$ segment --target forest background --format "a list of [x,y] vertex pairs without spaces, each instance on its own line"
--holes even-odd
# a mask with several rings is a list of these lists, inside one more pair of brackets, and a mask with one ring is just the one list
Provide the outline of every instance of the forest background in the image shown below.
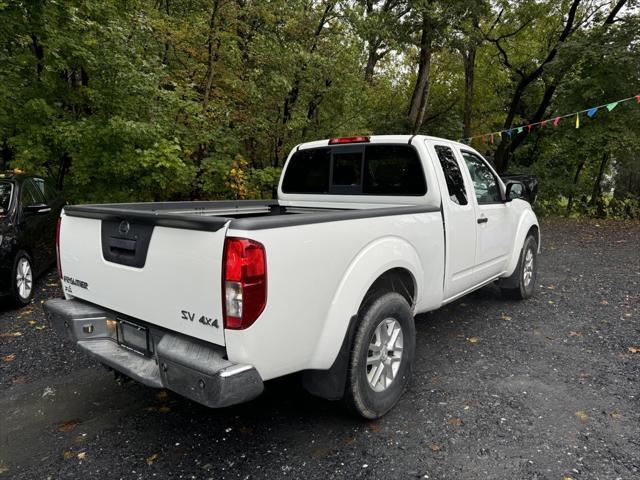
[[[540,195],[535,207],[539,213],[640,218],[640,100],[627,101],[610,111],[603,107],[591,118],[582,112],[578,129],[574,117],[529,130],[525,125],[640,94],[640,2],[636,0],[490,0],[371,0],[359,1],[309,0],[0,0],[0,160],[4,169],[18,169],[53,178],[71,203],[270,197],[289,150],[300,141],[350,135],[420,133],[458,140],[479,135],[470,143],[494,163],[499,172],[530,173],[540,178]],[[482,133],[511,130],[494,138]]]

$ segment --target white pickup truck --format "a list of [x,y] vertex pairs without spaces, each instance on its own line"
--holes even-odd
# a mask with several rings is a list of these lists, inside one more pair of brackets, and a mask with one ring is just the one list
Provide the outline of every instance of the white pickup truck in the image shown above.
[[151,387],[164,387],[210,407],[223,407],[255,398],[262,392],[264,381],[297,372],[310,393],[329,399],[342,399],[356,412],[366,418],[379,418],[396,404],[410,376],[415,348],[414,315],[435,309],[495,280],[508,296],[523,299],[533,294],[540,237],[537,219],[524,195],[522,182],[503,182],[480,154],[468,146],[439,138],[416,135],[336,138],[297,145],[289,155],[279,183],[277,200],[147,203],[66,206],[58,226],[58,262],[65,298],[46,301],[45,307],[50,323],[81,349],[109,367]]

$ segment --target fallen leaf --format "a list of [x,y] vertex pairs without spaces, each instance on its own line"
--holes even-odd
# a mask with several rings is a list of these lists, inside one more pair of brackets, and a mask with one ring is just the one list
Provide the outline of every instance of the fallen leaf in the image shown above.
[[475,343],[473,344],[480,342],[480,337],[476,336],[474,336],[467,339],[471,343]]
[[453,426],[458,426],[462,425],[463,421],[459,418],[457,418],[453,417],[455,418],[450,418],[447,423]]
[[513,318],[512,317],[508,315],[504,314],[502,314],[501,317],[502,320],[509,321]]
[[374,433],[379,433],[383,430],[382,429],[381,425],[377,422],[373,423],[370,423],[369,428],[370,431]]
[[170,407],[166,406],[162,406],[158,408],[158,411],[161,413],[167,413],[171,411]]
[[551,341],[555,339],[554,338],[553,336],[545,336],[546,339]]
[[603,300],[599,303],[602,305],[607,305],[610,303],[606,300]]
[[11,362],[16,358],[16,354],[15,353],[11,353],[13,354],[6,355],[2,357],[2,360],[5,362]]
[[549,300],[548,303],[553,305],[554,303],[555,305],[555,302],[551,300]]
[[429,442],[427,446],[433,453],[438,452],[442,449],[441,445],[438,444],[433,442]]
[[573,480],[573,478],[568,476],[566,476],[562,478],[564,479],[562,480]]
[[81,452],[77,454],[77,458],[80,460],[84,460],[86,457],[86,452]]
[[24,376],[19,376],[15,378],[14,378],[12,382],[14,384],[18,384],[18,385],[27,383],[26,382],[26,377]]
[[23,335],[22,332],[17,331],[15,332],[0,333],[0,337],[6,338],[9,337],[19,337]]
[[42,330],[46,328],[46,326],[40,325],[39,325],[34,328],[37,330]]
[[5,465],[4,464],[0,464],[0,475],[5,473],[9,471],[9,468]]
[[589,418],[588,414],[584,411],[577,411],[575,414],[583,423],[588,421],[589,419]]
[[29,320],[28,323],[31,326],[35,325],[38,323],[34,320]]
[[64,451],[63,453],[63,457],[65,460],[69,460],[70,459],[74,456],[72,451]]
[[81,421],[77,419],[73,419],[67,421],[63,423],[58,427],[58,431],[63,432],[69,432],[72,430],[81,423]]
[[160,401],[163,401],[167,399],[169,395],[167,391],[165,390],[161,390],[155,394],[155,398]]
[[615,419],[619,419],[623,417],[623,414],[620,412],[616,410],[609,414],[611,418]]
[[630,347],[628,347],[628,351],[631,353],[640,353],[640,347],[634,346]]
[[569,337],[582,337],[582,333],[581,332],[571,331],[568,334]]
[[239,432],[244,435],[249,435],[253,433],[253,428],[249,427],[248,427],[243,426],[239,427]]
[[159,455],[156,453],[154,453],[146,459],[148,465],[152,465],[157,459]]

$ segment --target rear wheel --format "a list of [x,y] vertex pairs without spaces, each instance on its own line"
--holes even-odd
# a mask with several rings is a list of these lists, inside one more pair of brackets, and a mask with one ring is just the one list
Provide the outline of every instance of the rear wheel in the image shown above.
[[514,287],[501,287],[503,295],[508,298],[517,299],[526,299],[531,297],[534,293],[537,276],[537,241],[534,235],[529,234],[526,238],[521,251],[516,270],[506,282]]
[[399,400],[410,377],[415,349],[415,327],[411,309],[405,298],[393,291],[381,295],[364,309],[360,316],[360,322],[357,328],[351,351],[345,396],[345,402],[352,411],[367,419],[379,418],[389,411]]
[[26,306],[31,300],[33,296],[33,288],[34,276],[30,257],[25,251],[19,251],[15,258],[12,274],[12,296],[15,304],[20,307]]

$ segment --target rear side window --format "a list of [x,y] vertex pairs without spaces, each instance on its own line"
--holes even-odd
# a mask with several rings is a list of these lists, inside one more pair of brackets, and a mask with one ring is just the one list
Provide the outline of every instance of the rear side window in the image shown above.
[[[302,150],[294,153],[285,172],[282,189],[284,193],[312,193],[353,194],[391,196],[420,196],[426,193],[427,187],[421,161],[415,149],[408,145],[374,145],[360,145],[340,146],[329,148]],[[310,190],[308,178],[312,175],[318,185],[322,185],[325,189],[315,188]],[[318,156],[322,156],[322,162],[318,161]],[[323,168],[318,168],[321,162]]]
[[451,201],[460,205],[467,205],[468,202],[462,174],[452,149],[449,147],[440,145],[436,145],[435,148],[437,154],[445,177],[449,195]]
[[311,149],[296,151],[289,162],[283,181],[282,190],[287,193],[314,193],[318,194],[329,193],[329,187],[330,165],[331,157],[329,148],[324,148],[320,149]]
[[417,153],[413,148],[403,145],[371,145],[366,147],[365,166],[365,181],[362,193],[376,195],[425,195],[427,188],[421,163]]

